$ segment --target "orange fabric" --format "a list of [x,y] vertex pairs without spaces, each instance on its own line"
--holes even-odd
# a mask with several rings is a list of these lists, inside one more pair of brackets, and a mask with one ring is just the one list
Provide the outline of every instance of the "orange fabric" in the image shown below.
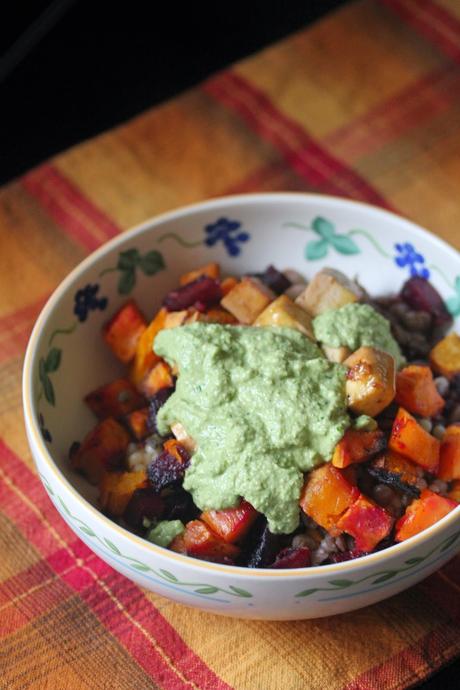
[[107,239],[155,214],[181,204],[228,193],[279,190],[311,190],[357,198],[395,210],[418,221],[459,248],[460,207],[457,191],[460,178],[460,14],[457,0],[358,0],[310,27],[215,76],[197,88],[55,158],[0,190],[0,433],[0,665],[0,685],[9,688],[114,688],[187,688],[217,690],[303,689],[394,690],[419,682],[460,653],[460,558],[455,559],[420,585],[378,605],[330,619],[289,623],[231,620],[188,609],[141,590],[110,569],[82,544],[56,513],[35,475],[22,424],[20,377],[24,349],[34,321],[47,296],[73,266]]

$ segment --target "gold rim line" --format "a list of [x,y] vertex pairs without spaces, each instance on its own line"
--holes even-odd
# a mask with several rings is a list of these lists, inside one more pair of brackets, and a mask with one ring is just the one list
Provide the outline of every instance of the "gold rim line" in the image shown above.
[[122,233],[104,244],[79,263],[57,287],[48,300],[39,315],[29,340],[24,360],[22,385],[23,401],[27,431],[33,436],[42,460],[64,491],[76,500],[84,512],[88,513],[104,526],[115,531],[124,539],[151,553],[200,569],[242,577],[272,578],[277,577],[295,577],[305,579],[309,576],[340,572],[344,573],[359,567],[372,566],[390,555],[399,555],[453,523],[460,514],[460,505],[431,527],[405,541],[380,551],[344,563],[313,566],[308,568],[271,570],[264,568],[252,569],[241,566],[223,566],[182,555],[158,546],[131,533],[106,517],[82,496],[59,470],[42,438],[32,401],[33,375],[32,366],[37,355],[36,346],[48,317],[77,277],[106,254],[150,230],[157,230],[162,223],[172,220],[179,220],[190,213],[218,209],[224,206],[235,206],[242,202],[248,202],[252,205],[261,202],[307,201],[320,203],[331,202],[333,206],[346,206],[363,210],[368,210],[402,224],[438,245],[443,250],[458,255],[458,251],[440,238],[414,223],[391,212],[366,203],[328,195],[282,192],[278,193],[247,194],[224,197],[195,203],[151,218]]

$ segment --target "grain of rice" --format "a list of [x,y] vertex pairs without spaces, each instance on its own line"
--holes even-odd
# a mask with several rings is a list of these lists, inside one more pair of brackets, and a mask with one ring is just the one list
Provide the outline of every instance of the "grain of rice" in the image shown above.
[[428,418],[422,418],[418,420],[419,425],[426,431],[430,433],[432,429],[432,421]]
[[445,433],[445,426],[442,424],[436,424],[433,429],[432,433],[437,439],[442,440],[443,437]]
[[437,390],[440,395],[444,397],[448,392],[449,390],[449,381],[446,377],[442,376],[441,376],[434,378],[434,382],[436,386]]

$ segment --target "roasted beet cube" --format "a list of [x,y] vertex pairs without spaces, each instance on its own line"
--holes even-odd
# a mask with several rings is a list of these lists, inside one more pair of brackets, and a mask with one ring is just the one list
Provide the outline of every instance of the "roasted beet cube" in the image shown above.
[[342,552],[338,552],[331,554],[330,559],[332,562],[337,563],[345,562],[351,560],[364,556],[368,554],[368,552],[359,551],[359,550],[354,549],[352,550],[347,550]]
[[149,407],[148,428],[151,433],[158,433],[156,422],[157,413],[162,406],[167,400],[174,391],[174,388],[161,388],[149,401]]
[[282,273],[272,265],[269,265],[263,273],[256,275],[260,280],[275,293],[279,295],[285,292],[292,284],[290,280]]
[[276,556],[285,545],[286,535],[274,534],[270,531],[266,523],[251,542],[251,546],[247,552],[247,567],[255,568],[268,567],[275,561]]
[[308,548],[303,546],[304,547],[288,547],[279,552],[274,563],[270,567],[275,569],[290,568],[299,568],[311,566],[310,550]]
[[163,306],[169,311],[181,311],[189,308],[198,303],[207,307],[211,306],[219,302],[222,297],[222,293],[219,282],[212,278],[205,276],[201,276],[196,280],[168,293],[163,301]]
[[131,412],[145,405],[145,400],[130,381],[123,378],[121,378],[98,388],[85,396],[84,400],[89,407],[96,416],[100,420],[110,417],[118,418]]
[[172,493],[166,496],[162,497],[164,502],[164,510],[163,519],[168,520],[181,520],[184,524],[198,517],[200,512],[194,503],[191,495],[182,488],[179,488]]
[[162,519],[165,508],[165,504],[161,497],[151,488],[141,488],[135,490],[123,514],[124,519],[129,526],[135,529],[142,527],[143,519],[147,518],[151,520],[156,519]]
[[429,281],[419,276],[413,276],[403,286],[401,292],[401,298],[414,310],[426,311],[432,315],[435,327],[446,326],[452,323],[452,318],[447,309],[441,296]]
[[167,451],[163,451],[151,462],[148,468],[148,478],[153,489],[158,493],[167,487],[182,482],[189,460],[179,460],[178,457],[172,454]]

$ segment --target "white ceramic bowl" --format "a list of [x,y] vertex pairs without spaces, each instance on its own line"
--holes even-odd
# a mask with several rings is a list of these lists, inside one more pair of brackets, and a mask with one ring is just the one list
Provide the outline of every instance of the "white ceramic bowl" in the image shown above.
[[[390,213],[359,203],[317,195],[281,193],[237,196],[200,203],[157,217],[109,242],[80,264],[60,285],[41,312],[30,340],[24,364],[23,393],[27,434],[38,471],[54,505],[76,534],[107,563],[140,585],[179,602],[217,613],[247,618],[288,619],[321,617],[360,608],[395,594],[426,577],[449,560],[460,547],[460,507],[426,531],[401,544],[354,561],[296,570],[254,570],[210,563],[183,556],[154,545],[128,532],[97,511],[97,491],[69,469],[68,448],[94,425],[94,419],[81,400],[86,393],[123,372],[101,340],[101,325],[130,295],[136,299],[148,317],[154,314],[166,292],[176,286],[178,275],[211,261],[220,261],[225,275],[263,270],[271,262],[281,269],[291,267],[309,277],[324,266],[333,266],[358,279],[373,295],[397,290],[412,272],[428,274],[456,317],[460,312],[459,255],[455,250],[421,228]],[[79,292],[80,319],[74,313],[76,293],[88,285],[98,285],[94,303]]]

